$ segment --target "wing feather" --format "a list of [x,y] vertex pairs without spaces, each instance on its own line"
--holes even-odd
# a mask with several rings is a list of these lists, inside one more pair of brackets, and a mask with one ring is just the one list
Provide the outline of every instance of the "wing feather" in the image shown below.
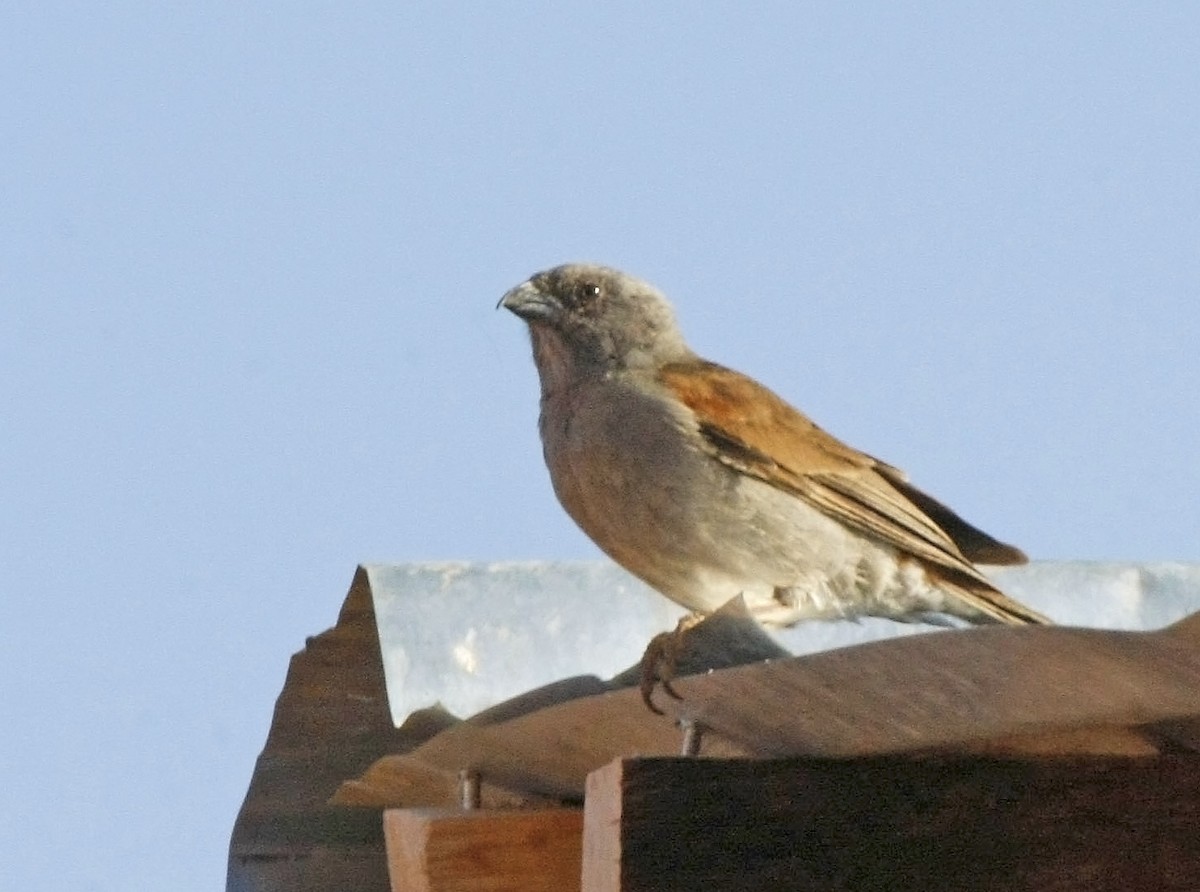
[[986,613],[1003,621],[1042,622],[1046,619],[1001,594],[975,567],[967,553],[996,557],[999,563],[1021,563],[1025,555],[971,526],[944,505],[909,484],[903,473],[837,440],[768,389],[738,372],[701,360],[668,365],[660,371],[660,381],[696,415],[697,424],[715,459],[738,471],[790,493],[856,531],[887,544],[920,563],[950,587]]

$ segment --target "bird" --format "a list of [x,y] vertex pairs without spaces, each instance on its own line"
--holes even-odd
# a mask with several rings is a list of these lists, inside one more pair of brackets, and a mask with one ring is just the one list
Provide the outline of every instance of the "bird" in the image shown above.
[[[839,441],[767,387],[744,374],[702,358],[686,344],[669,300],[650,283],[614,268],[590,263],[569,263],[539,272],[505,293],[499,303],[527,324],[540,385],[539,433],[554,492],[568,515],[612,560],[699,618],[741,595],[751,616],[766,627],[787,627],[803,621],[877,616],[905,622],[954,619],[973,624],[1048,624],[1050,619],[1001,592],[976,566],[1025,564],[1026,554],[976,528],[938,500],[912,485],[903,471]],[[650,674],[664,655],[648,651],[642,669]],[[649,696],[655,680],[643,678],[643,700],[658,713]]]

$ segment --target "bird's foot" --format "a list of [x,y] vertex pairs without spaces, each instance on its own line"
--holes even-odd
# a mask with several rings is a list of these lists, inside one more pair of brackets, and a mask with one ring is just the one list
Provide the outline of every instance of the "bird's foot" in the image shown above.
[[700,614],[690,614],[681,618],[674,630],[657,634],[649,643],[640,661],[640,691],[643,702],[654,714],[663,715],[663,711],[653,703],[654,688],[660,684],[664,692],[678,701],[683,698],[671,685],[683,649],[686,634],[704,619]]

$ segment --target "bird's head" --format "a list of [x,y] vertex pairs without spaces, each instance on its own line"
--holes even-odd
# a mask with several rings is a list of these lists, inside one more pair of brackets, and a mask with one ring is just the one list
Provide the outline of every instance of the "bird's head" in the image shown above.
[[671,305],[655,287],[640,279],[609,267],[587,264],[568,264],[538,273],[506,293],[499,303],[527,322],[533,342],[535,357],[545,385],[547,376],[601,374],[627,369],[656,367],[693,356],[678,329]]

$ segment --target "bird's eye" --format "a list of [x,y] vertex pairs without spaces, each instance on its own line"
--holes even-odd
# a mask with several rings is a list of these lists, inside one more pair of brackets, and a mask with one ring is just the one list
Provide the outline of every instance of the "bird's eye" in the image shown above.
[[590,301],[601,294],[601,286],[594,282],[585,282],[580,285],[579,290],[579,301],[584,302]]

